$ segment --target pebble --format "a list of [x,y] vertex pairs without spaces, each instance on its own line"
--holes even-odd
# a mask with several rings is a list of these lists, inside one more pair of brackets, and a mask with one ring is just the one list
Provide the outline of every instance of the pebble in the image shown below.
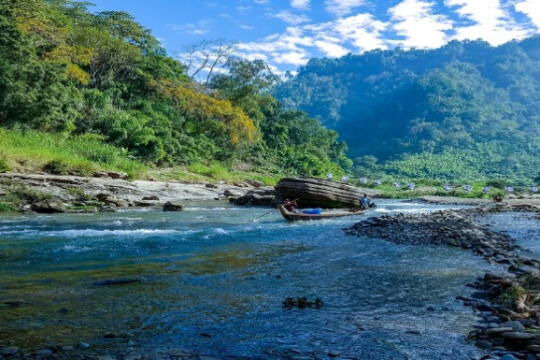
[[47,356],[53,354],[53,351],[49,349],[44,349],[36,351],[36,355],[45,356]]
[[525,330],[525,328],[521,322],[517,321],[508,321],[510,322],[505,322],[499,325],[502,327],[510,327],[519,332],[524,332]]
[[531,333],[519,332],[506,332],[501,334],[501,337],[505,338],[505,339],[522,341],[529,340],[533,339],[535,335]]
[[89,348],[90,346],[91,345],[85,342],[80,342],[79,345],[83,348]]
[[19,350],[19,348],[15,346],[9,346],[11,347],[6,347],[1,349],[0,351],[0,355],[7,356],[11,356],[16,354]]
[[485,333],[487,335],[492,335],[504,333],[509,332],[513,332],[514,330],[513,328],[509,327],[499,327],[495,328],[491,328],[486,330]]
[[131,354],[127,354],[129,355],[125,356],[124,360],[138,360],[142,359],[142,355],[137,353],[133,353]]

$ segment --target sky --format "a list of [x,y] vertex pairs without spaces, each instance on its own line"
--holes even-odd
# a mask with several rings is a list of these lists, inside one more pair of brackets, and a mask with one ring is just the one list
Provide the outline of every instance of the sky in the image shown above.
[[91,0],[95,5],[91,11],[119,10],[127,11],[160,40],[170,56],[182,59],[188,47],[204,40],[222,40],[235,42],[238,54],[250,60],[257,59],[265,60],[275,72],[282,75],[286,71],[293,72],[314,57],[340,57],[349,53],[358,54],[374,49],[411,48],[439,48],[451,40],[482,39],[495,46],[516,39],[520,39],[540,33],[540,0],[152,0]]

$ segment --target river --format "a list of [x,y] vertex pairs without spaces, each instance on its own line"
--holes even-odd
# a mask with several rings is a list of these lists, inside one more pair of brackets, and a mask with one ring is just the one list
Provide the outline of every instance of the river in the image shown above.
[[[345,359],[479,359],[481,351],[465,341],[465,334],[473,327],[475,319],[470,308],[464,307],[455,297],[471,293],[465,284],[489,270],[497,269],[469,252],[454,248],[397,245],[380,240],[345,236],[341,230],[368,215],[311,222],[287,223],[276,211],[255,221],[268,208],[239,208],[220,202],[188,203],[183,212],[164,212],[152,210],[130,210],[114,213],[64,215],[0,216],[0,303],[11,302],[0,306],[0,346],[15,345],[29,352],[49,347],[66,354],[84,353],[115,356],[119,359],[129,353],[158,358],[186,351],[221,359],[324,359],[330,356]],[[383,200],[368,216],[400,212],[425,212],[449,207]],[[320,309],[284,309],[281,304],[285,297],[321,298],[325,305]],[[108,279],[137,279],[136,283],[112,286],[95,286],[96,282]]]

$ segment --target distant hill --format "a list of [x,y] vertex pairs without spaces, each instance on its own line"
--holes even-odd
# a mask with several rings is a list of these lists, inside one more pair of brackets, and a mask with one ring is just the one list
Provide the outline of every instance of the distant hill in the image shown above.
[[540,168],[540,37],[536,36],[519,42],[511,42],[495,48],[482,41],[454,41],[441,48],[433,50],[376,50],[360,55],[350,55],[337,59],[313,59],[276,90],[276,95],[287,107],[300,109],[321,120],[327,127],[337,130],[349,146],[349,156],[355,159],[358,175],[375,175],[388,174],[412,178],[427,177],[452,180],[487,178],[520,179],[525,182],[536,177]]

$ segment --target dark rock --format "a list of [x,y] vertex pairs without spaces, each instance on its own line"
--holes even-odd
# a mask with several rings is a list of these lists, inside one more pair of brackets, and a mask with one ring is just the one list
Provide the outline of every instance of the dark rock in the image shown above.
[[490,349],[492,348],[492,344],[489,341],[485,340],[480,340],[476,342],[476,344],[477,346],[483,349]]
[[491,328],[486,330],[485,333],[487,335],[493,335],[493,336],[508,332],[513,332],[514,330],[513,328],[509,327],[500,327],[496,328]]
[[113,205],[103,205],[105,206],[100,206],[98,209],[99,212],[116,212],[116,207]]
[[206,188],[214,189],[218,189],[218,186],[214,184],[208,183],[206,184],[205,185]]
[[503,338],[509,340],[524,341],[533,339],[535,335],[530,333],[520,332],[505,332],[501,334],[502,339]]
[[110,178],[115,179],[120,179],[124,180],[128,179],[128,174],[124,172],[108,171],[107,173]]
[[158,201],[161,199],[157,196],[153,195],[154,196],[147,196],[142,198],[143,201]]
[[252,186],[256,188],[261,187],[265,185],[264,182],[259,181],[255,180],[249,179],[245,182]]
[[103,171],[101,171],[93,173],[93,177],[100,178],[108,178],[109,176],[107,172]]
[[10,307],[18,307],[27,304],[25,301],[21,300],[6,300],[8,301],[3,301],[2,304],[3,304]]
[[159,205],[157,202],[151,201],[136,201],[134,202],[135,206],[142,207],[153,207]]
[[95,196],[101,202],[108,205],[113,205],[117,207],[128,207],[130,203],[126,200],[112,196],[109,194],[104,194],[102,193]]
[[324,207],[328,208],[333,207],[350,207],[359,206],[360,199],[364,193],[373,196],[379,194],[380,192],[373,190],[358,188],[345,183],[321,179],[309,178],[283,178],[275,187],[277,193],[280,198],[299,199],[298,204],[302,207]]
[[44,201],[38,202],[31,205],[31,210],[36,212],[37,213],[65,213],[67,209],[66,208],[60,201],[54,200],[46,200]]
[[136,283],[141,282],[141,279],[121,278],[119,279],[110,279],[97,281],[92,284],[95,286],[107,286],[122,285]]
[[163,211],[180,211],[183,209],[183,205],[181,203],[175,202],[168,202],[163,205]]
[[49,349],[44,349],[36,351],[36,355],[41,356],[48,356],[53,354],[53,351]]
[[501,324],[501,327],[510,327],[519,332],[523,332],[525,331],[525,327],[518,321],[510,321]]
[[210,334],[202,332],[201,334],[200,332],[200,336],[208,338],[212,337],[211,336]]
[[0,349],[0,355],[7,356],[11,356],[16,354],[19,350],[19,348],[15,346],[9,346],[11,347],[7,347]]
[[239,197],[243,195],[242,193],[231,190],[230,189],[226,189],[223,194],[227,197]]
[[237,197],[232,197],[228,200],[236,205],[240,205],[245,206],[245,205],[258,206],[271,206],[277,203],[274,189],[261,188],[250,190],[246,195],[236,198]]

